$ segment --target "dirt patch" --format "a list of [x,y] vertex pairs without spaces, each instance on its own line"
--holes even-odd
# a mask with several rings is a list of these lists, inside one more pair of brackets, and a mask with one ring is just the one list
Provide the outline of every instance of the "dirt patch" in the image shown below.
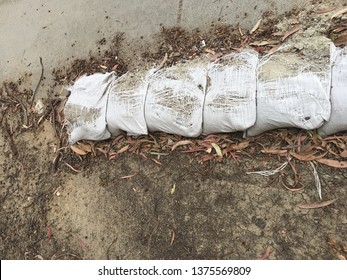
[[[84,142],[75,153],[68,146],[62,113],[64,99],[44,99],[44,112],[35,111],[30,105],[33,92],[28,89],[31,82],[29,74],[16,82],[7,82],[2,86],[0,119],[1,123],[0,144],[2,156],[0,160],[0,218],[0,259],[255,259],[261,257],[270,246],[270,259],[342,259],[346,257],[347,205],[346,169],[337,169],[300,158],[297,150],[312,147],[329,152],[330,159],[340,159],[341,150],[346,143],[346,133],[341,134],[330,140],[321,139],[314,133],[295,130],[278,130],[245,140],[238,133],[207,138],[189,140],[174,135],[156,134],[146,137],[132,138],[124,136],[98,143]],[[129,59],[134,49],[125,52],[127,46],[118,33],[113,43],[101,39],[95,47],[109,45],[108,51],[80,60],[72,61],[69,67],[54,70],[55,84],[51,85],[55,92],[60,91],[56,85],[67,85],[83,74],[114,70],[120,75],[142,63],[159,65],[167,53],[167,66],[208,53],[215,59],[221,55],[249,46],[264,54],[276,47],[289,29],[301,23],[302,29],[286,39],[297,43],[290,51],[299,53],[310,47],[298,45],[297,36],[321,36],[334,34],[341,39],[344,23],[344,15],[330,21],[331,14],[314,12],[328,8],[333,4],[327,1],[315,2],[303,11],[293,11],[277,19],[264,14],[264,20],[252,34],[237,27],[212,25],[211,30],[190,33],[179,28],[163,29],[151,51],[142,52],[142,62]],[[322,200],[338,199],[328,206],[313,209],[299,208],[320,201],[312,167],[313,162],[322,183]],[[248,172],[278,169],[291,155],[291,159],[284,169],[270,176],[264,176]],[[269,153],[273,146],[286,153]],[[220,157],[213,141],[225,154]]]

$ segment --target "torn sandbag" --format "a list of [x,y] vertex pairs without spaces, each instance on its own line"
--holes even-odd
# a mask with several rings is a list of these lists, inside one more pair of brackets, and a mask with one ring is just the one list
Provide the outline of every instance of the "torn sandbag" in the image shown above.
[[258,58],[258,53],[252,50],[244,50],[239,53],[234,53],[223,57],[210,65],[208,71],[208,81],[203,114],[203,133],[206,134],[222,132],[227,132],[244,131],[255,124],[256,118],[256,73]]
[[347,130],[347,47],[341,48],[337,48],[334,46],[332,46],[331,57],[331,67],[332,71],[331,82],[331,89],[330,96],[332,109],[331,116],[328,122],[318,129],[318,133],[322,135],[328,135]]
[[[309,130],[316,129],[329,119],[331,110],[331,105],[329,100],[330,78],[330,69],[328,60],[324,65],[320,65],[292,53],[276,53],[269,57],[266,57],[259,62],[258,72],[257,91],[256,121],[255,125],[247,130],[246,136],[254,136],[271,129],[290,127],[294,127]],[[329,57],[329,43],[326,48]]]
[[147,71],[138,70],[136,71],[129,72],[117,79],[111,88],[108,101],[107,110],[107,127],[112,135],[116,135],[123,131],[127,132],[128,135],[140,135],[147,134],[147,127],[144,114],[144,109],[148,83]]
[[200,60],[180,64],[169,68],[162,69],[151,75],[145,105],[145,118],[149,131],[160,131],[168,133],[177,134],[188,137],[198,137],[202,132],[202,115],[207,77],[207,70],[206,63]]
[[101,140],[108,139],[111,135],[107,128],[106,117],[108,94],[113,83],[116,79],[116,75],[113,72],[104,74],[97,73],[89,76],[84,76],[78,79],[69,89],[71,93],[70,97],[69,97],[64,109],[64,114],[67,125],[67,130],[70,136],[69,141],[73,143],[83,139],[94,140]]

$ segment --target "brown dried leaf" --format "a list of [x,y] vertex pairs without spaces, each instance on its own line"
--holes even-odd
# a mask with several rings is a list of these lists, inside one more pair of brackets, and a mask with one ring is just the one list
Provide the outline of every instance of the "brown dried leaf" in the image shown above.
[[342,157],[347,158],[347,149],[343,151],[340,153],[341,158]]
[[121,149],[117,151],[117,154],[123,153],[128,150],[130,146],[128,145],[125,146],[121,148]]
[[176,235],[174,230],[171,230],[171,237],[170,246],[174,243]]
[[133,175],[121,176],[120,179],[128,179],[133,177],[138,174],[131,174]]
[[300,204],[296,205],[300,208],[305,209],[313,209],[325,207],[335,202],[338,199],[330,199],[332,200],[322,201],[316,202],[308,204]]
[[347,7],[346,7],[342,9],[336,12],[336,13],[332,15],[331,19],[332,19],[347,12]]
[[254,33],[259,27],[262,20],[263,19],[259,19],[255,25],[250,32],[250,34]]
[[285,33],[281,40],[282,42],[290,36],[300,30],[301,30],[302,27],[299,25],[297,26],[296,26],[292,28],[285,32]]
[[207,53],[209,53],[213,55],[217,54],[216,53],[214,50],[208,49],[203,50]]
[[317,162],[327,165],[331,167],[338,168],[347,168],[347,161],[341,161],[329,159],[321,158],[319,159],[315,159]]
[[250,142],[246,141],[244,142],[242,142],[238,144],[232,145],[229,147],[233,150],[241,150],[247,148],[250,144]]
[[320,14],[322,14],[330,12],[336,9],[336,6],[331,6],[333,7],[328,7],[330,8],[316,10],[315,13]]
[[87,152],[92,152],[92,146],[88,144],[80,143],[78,143],[78,148],[79,148]]
[[340,26],[342,27],[338,27],[332,30],[333,33],[339,33],[347,29],[347,26]]
[[260,151],[263,153],[269,154],[284,155],[288,153],[288,151],[286,150],[270,149],[264,149]]
[[152,159],[152,162],[153,160],[156,164],[161,165],[161,164],[162,163],[157,160],[156,159]]
[[183,140],[178,142],[172,146],[172,151],[174,151],[177,147],[190,144],[193,144],[193,142],[189,140]]
[[162,68],[165,64],[168,58],[168,54],[166,52],[165,55],[158,68],[157,71]]
[[305,155],[306,154],[302,155],[298,154],[294,152],[290,152],[291,155],[297,159],[301,161],[309,161],[319,159],[323,157],[328,153],[326,151],[324,154],[315,156],[315,155],[317,152],[318,151],[314,151],[310,153]]
[[65,162],[64,163],[65,165],[69,167],[69,168],[77,173],[80,173],[81,171],[75,168],[69,164]]
[[334,44],[337,46],[339,46],[343,45],[347,43],[347,34],[343,34],[345,35],[342,35],[338,37],[334,40]]
[[273,47],[272,47],[268,53],[268,54],[272,54],[278,50],[281,45],[279,44],[277,45],[276,45]]
[[81,239],[78,240],[80,246],[84,251],[88,250],[88,247],[85,242]]
[[270,255],[271,251],[271,247],[269,246],[268,246],[265,251],[263,255],[259,258],[256,260],[267,260]]
[[208,161],[214,158],[214,155],[210,154],[209,154],[202,156],[201,159],[202,162]]
[[282,31],[278,31],[271,34],[274,36],[283,36],[284,35]]
[[70,147],[72,151],[73,151],[79,155],[86,155],[88,152],[80,148],[76,145],[71,145]]

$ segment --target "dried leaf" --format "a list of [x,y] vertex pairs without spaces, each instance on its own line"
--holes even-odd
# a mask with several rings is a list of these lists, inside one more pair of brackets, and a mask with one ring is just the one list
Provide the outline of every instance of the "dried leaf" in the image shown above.
[[343,255],[339,254],[338,253],[338,258],[341,260],[346,260],[346,259]]
[[166,52],[165,55],[158,68],[156,71],[157,71],[162,68],[165,64],[168,58],[168,54]]
[[122,179],[128,179],[133,177],[137,174],[131,174],[133,175],[129,175],[120,177]]
[[183,153],[192,153],[205,150],[206,149],[204,149],[200,147],[194,147],[194,148],[187,150],[183,150],[179,152]]
[[213,55],[216,55],[216,52],[212,50],[208,49],[203,50],[207,53],[209,53]]
[[261,46],[274,45],[279,43],[279,41],[272,40],[268,41],[264,40],[265,41],[255,41],[249,44],[252,46]]
[[221,150],[219,146],[215,143],[211,143],[211,144],[215,150],[217,154],[219,157],[223,157],[223,155]]
[[339,46],[343,45],[347,43],[347,34],[343,34],[345,35],[342,35],[338,37],[334,40],[334,44],[337,46]]
[[340,155],[342,157],[346,158],[347,156],[347,150],[345,150],[341,152]]
[[333,33],[339,33],[347,29],[347,26],[340,26],[342,27],[338,27],[332,30]]
[[174,230],[171,230],[171,239],[170,246],[174,243],[175,239],[175,237],[176,235]]
[[321,188],[321,182],[319,176],[319,175],[315,166],[312,161],[311,163],[310,161],[310,164],[313,170],[313,176],[314,174],[316,188],[320,199],[322,199]]
[[69,167],[69,168],[77,173],[80,173],[81,171],[76,169],[76,168],[73,167],[69,164],[65,162],[64,163],[65,165]]
[[128,145],[125,146],[121,148],[121,149],[117,151],[117,154],[123,153],[128,150],[130,146]]
[[90,144],[80,143],[78,141],[78,147],[83,150],[87,152],[92,152],[92,148]]
[[259,258],[256,260],[267,260],[271,252],[271,248],[269,245],[266,249],[266,250],[263,255]]
[[250,32],[250,34],[254,33],[259,27],[262,20],[263,19],[259,19],[255,25]]
[[161,165],[161,164],[162,163],[157,160],[156,159],[152,159],[152,162],[153,160],[156,164]]
[[339,16],[340,15],[341,15],[347,12],[347,7],[344,8],[338,11],[333,15],[332,15],[331,19],[332,19]]
[[327,165],[331,167],[338,168],[347,168],[347,161],[341,161],[329,159],[321,158],[319,159],[315,159],[317,162]]
[[244,34],[240,26],[238,26],[238,30],[239,32],[241,37],[245,35]]
[[78,240],[79,244],[84,251],[88,250],[88,247],[82,239],[80,239]]
[[274,36],[283,36],[284,35],[282,31],[278,31],[271,34]]
[[208,161],[214,158],[214,155],[210,154],[208,154],[203,156],[199,159],[203,162]]
[[80,148],[75,145],[72,145],[70,146],[71,150],[80,155],[86,155],[88,152]]
[[336,9],[336,6],[331,6],[333,7],[328,7],[330,8],[316,10],[315,13],[320,14],[322,14],[330,12]]
[[316,156],[314,155],[318,152],[316,151],[314,151],[310,153],[305,155],[306,154],[301,155],[294,152],[290,152],[290,156],[291,155],[297,159],[301,161],[310,161],[322,158],[323,157],[328,153],[326,151],[324,154]]
[[193,142],[189,140],[183,140],[178,142],[172,146],[172,151],[174,151],[177,147],[190,144],[193,144]]
[[270,149],[265,149],[261,150],[262,153],[271,154],[281,155],[285,155],[289,152],[286,150]]
[[269,50],[268,54],[272,54],[277,51],[280,47],[282,45],[279,44],[277,45],[276,45],[270,49],[270,52]]
[[47,229],[47,236],[49,240],[52,238],[53,233],[51,228],[49,226]]
[[176,184],[174,184],[171,189],[170,192],[172,194],[174,194],[176,188]]
[[313,209],[325,207],[335,202],[338,199],[330,199],[332,200],[322,201],[316,202],[308,204],[300,204],[296,205],[300,208],[305,209]]
[[246,141],[244,142],[242,142],[235,145],[231,145],[230,148],[230,149],[237,150],[241,150],[247,148],[250,144],[250,142]]
[[302,28],[299,24],[298,26],[296,26],[292,28],[285,32],[285,33],[281,40],[282,42],[290,36],[301,29]]

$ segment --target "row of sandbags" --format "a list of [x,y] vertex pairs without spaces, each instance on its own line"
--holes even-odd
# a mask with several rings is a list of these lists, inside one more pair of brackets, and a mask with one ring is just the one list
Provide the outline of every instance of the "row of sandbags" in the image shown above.
[[325,65],[315,65],[315,61],[310,61],[299,55],[285,52],[280,52],[259,59],[258,54],[252,50],[245,50],[225,56],[212,63],[204,58],[183,62],[169,68],[133,71],[118,78],[114,72],[103,74],[99,73],[79,78],[69,89],[71,93],[65,107],[64,112],[71,143],[82,139],[95,140],[103,140],[124,131],[131,135],[140,135],[155,131],[161,131],[189,137],[196,137],[203,134],[244,131],[246,136],[253,136],[268,130],[284,127],[295,127],[308,130],[317,129],[320,134],[325,135],[347,130],[347,49],[339,49],[331,45],[330,62]]

